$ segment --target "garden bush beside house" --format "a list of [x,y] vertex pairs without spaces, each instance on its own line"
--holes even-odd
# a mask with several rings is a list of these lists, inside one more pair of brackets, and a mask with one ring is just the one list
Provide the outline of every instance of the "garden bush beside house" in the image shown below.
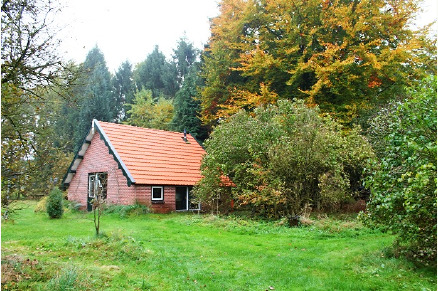
[[302,214],[310,208],[328,211],[338,210],[344,202],[352,201],[357,195],[357,190],[361,184],[362,172],[368,160],[374,158],[373,150],[367,141],[360,133],[360,128],[356,127],[346,131],[330,117],[321,113],[317,107],[311,108],[301,100],[280,100],[277,105],[256,108],[253,113],[242,110],[217,126],[205,144],[207,154],[203,160],[201,170],[204,177],[195,189],[195,195],[203,201],[213,204],[227,196],[226,190],[223,186],[223,175],[228,176],[236,186],[231,188],[231,196],[236,207],[249,209],[255,214],[270,218],[293,217]]
[[61,218],[63,214],[64,211],[63,206],[63,192],[57,187],[55,187],[50,193],[47,201],[46,208],[49,217],[54,219],[57,218]]

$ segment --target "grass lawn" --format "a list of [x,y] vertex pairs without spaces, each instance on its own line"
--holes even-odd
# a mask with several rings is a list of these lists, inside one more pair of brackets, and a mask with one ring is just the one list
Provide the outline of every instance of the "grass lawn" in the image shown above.
[[45,213],[34,213],[35,203],[26,202],[23,209],[13,216],[13,222],[2,222],[2,290],[197,290],[436,290],[436,269],[418,269],[404,260],[386,256],[384,250],[390,247],[394,238],[390,235],[367,229],[354,222],[327,220],[310,227],[290,228],[272,222],[255,222],[232,217],[224,218],[207,215],[185,214],[173,214],[167,215],[149,214],[126,218],[121,218],[119,214],[105,214],[101,220],[101,230],[105,234],[95,238],[92,214],[67,213],[60,219],[51,221]]

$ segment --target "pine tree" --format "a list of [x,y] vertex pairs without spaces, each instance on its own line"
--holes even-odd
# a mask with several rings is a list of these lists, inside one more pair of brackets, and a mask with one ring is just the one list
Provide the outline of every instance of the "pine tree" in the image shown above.
[[194,47],[192,42],[191,44],[187,39],[185,35],[178,41],[177,48],[172,51],[174,52],[173,57],[174,63],[176,64],[178,83],[181,87],[184,81],[186,75],[190,73],[190,68],[197,62],[199,55],[199,51]]
[[146,60],[137,65],[134,71],[134,80],[137,92],[143,89],[152,91],[153,97],[156,101],[162,94],[167,98],[173,98],[178,89],[178,85],[176,79],[176,68],[174,64],[167,61],[163,53],[159,50],[158,46],[155,46],[154,51],[147,56]]
[[198,75],[198,71],[196,70],[196,66],[194,66],[184,79],[181,89],[176,94],[174,102],[174,114],[172,122],[172,126],[173,130],[181,132],[185,130],[197,139],[202,141],[207,138],[206,128],[203,126],[199,117],[200,109],[200,102],[198,98],[199,97],[198,88],[201,84],[201,79]]
[[81,86],[77,88],[81,99],[79,105],[79,118],[77,123],[76,132],[78,134],[78,138],[84,136],[89,128],[93,119],[111,122],[116,121],[119,115],[117,102],[111,86],[111,75],[108,70],[104,56],[97,46],[88,53],[85,61],[82,66],[83,73]]
[[115,74],[112,79],[112,85],[114,92],[116,100],[116,104],[117,106],[116,110],[118,113],[117,120],[120,121],[126,120],[129,116],[127,116],[124,105],[125,104],[133,103],[132,102],[134,98],[134,87],[133,78],[132,65],[128,61],[124,61],[120,66]]

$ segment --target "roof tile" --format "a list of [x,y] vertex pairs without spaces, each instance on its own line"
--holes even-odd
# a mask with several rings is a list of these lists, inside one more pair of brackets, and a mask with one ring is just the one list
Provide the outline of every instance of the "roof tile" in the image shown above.
[[184,142],[182,133],[117,124],[99,121],[99,125],[103,130],[137,184],[162,185],[195,185],[202,177],[200,171],[201,162],[205,151],[191,135],[187,134],[188,143]]

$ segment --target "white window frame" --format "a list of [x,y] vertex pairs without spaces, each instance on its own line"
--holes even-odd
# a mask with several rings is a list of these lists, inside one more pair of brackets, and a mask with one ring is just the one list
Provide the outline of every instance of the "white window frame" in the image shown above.
[[[154,201],[163,201],[164,199],[164,187],[162,186],[152,186],[151,189],[151,200]],[[161,198],[154,198],[154,189],[160,189],[161,191]]]

